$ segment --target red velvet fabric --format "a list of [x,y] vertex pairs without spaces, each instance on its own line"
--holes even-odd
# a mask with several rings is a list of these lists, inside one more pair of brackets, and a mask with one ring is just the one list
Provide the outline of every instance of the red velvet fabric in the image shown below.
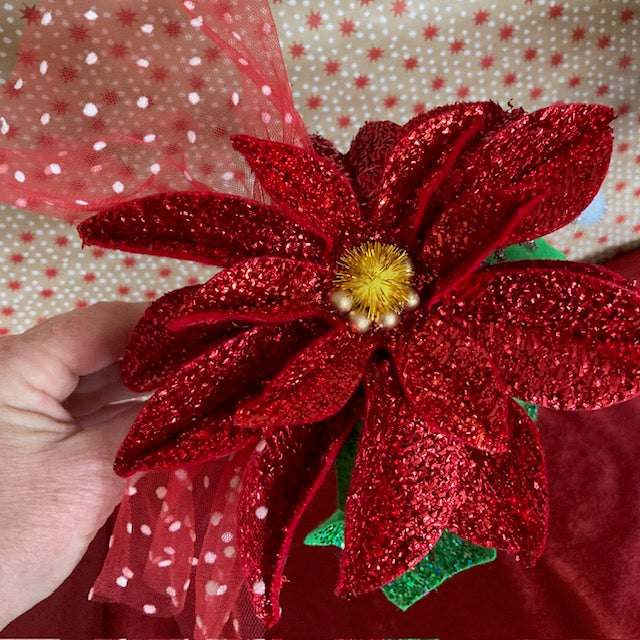
[[[282,593],[283,617],[269,635],[282,638],[380,637],[499,638],[528,637],[637,638],[640,631],[640,412],[640,397],[618,406],[594,412],[563,412],[541,411],[539,425],[547,457],[550,492],[550,531],[546,550],[534,569],[525,569],[508,554],[501,552],[495,562],[459,575],[403,614],[377,592],[347,603],[331,594],[338,576],[338,553],[335,549],[304,547],[303,535],[333,511],[335,500],[333,481],[327,482],[301,521],[286,569],[287,582]],[[106,553],[110,522],[96,538],[76,571],[53,595],[7,627],[0,637],[108,638],[117,637],[166,638],[182,636],[175,622],[141,615],[126,607],[88,603],[86,596]],[[614,260],[609,266],[628,277],[640,278],[640,251]]]

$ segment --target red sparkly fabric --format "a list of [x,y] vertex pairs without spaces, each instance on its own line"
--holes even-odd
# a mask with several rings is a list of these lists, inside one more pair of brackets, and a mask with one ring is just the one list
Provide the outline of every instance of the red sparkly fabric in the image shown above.
[[[281,506],[273,510],[241,499],[241,559],[256,586],[251,593],[260,617],[271,626],[279,617],[277,602],[291,532],[325,468],[321,466],[303,481],[297,459],[277,433],[293,438],[298,424],[302,441],[324,442],[311,434],[347,406],[366,376],[369,400],[360,462],[347,506],[347,536],[338,590],[348,596],[375,589],[413,566],[434,545],[444,525],[481,544],[514,550],[529,564],[542,553],[547,527],[544,461],[534,426],[508,395],[560,408],[608,406],[640,391],[637,317],[640,307],[639,291],[600,268],[524,262],[505,267],[480,267],[490,252],[516,240],[532,239],[565,224],[593,198],[609,165],[611,110],[593,105],[558,105],[530,114],[503,110],[493,103],[469,103],[436,109],[399,128],[386,123],[364,127],[348,154],[341,157],[324,141],[316,143],[318,154],[278,142],[236,136],[233,145],[245,155],[280,216],[277,230],[288,220],[306,230],[289,244],[297,256],[314,236],[323,245],[322,253],[305,260],[281,260],[281,245],[247,261],[243,256],[164,317],[179,343],[179,332],[231,321],[249,323],[210,353],[224,352],[224,375],[234,375],[232,403],[216,388],[217,368],[192,378],[190,371],[209,356],[185,365],[177,358],[174,373],[141,413],[117,457],[121,473],[208,460],[262,438],[271,454],[260,458],[261,444],[249,463],[251,469],[279,457],[271,473],[254,471],[244,480],[243,496],[257,496]],[[396,329],[357,335],[327,301],[336,260],[348,249],[370,240],[393,242],[411,255],[421,306],[404,312]],[[317,334],[294,353],[281,348],[286,331],[254,355],[242,346],[247,337],[316,315]],[[128,249],[125,204],[115,214],[107,210],[79,227],[87,243],[94,234],[105,247]],[[375,194],[358,198],[370,161],[384,162]],[[398,488],[414,485],[426,467],[444,469],[403,499]],[[541,348],[536,362],[567,360],[556,369],[530,363],[531,349]],[[372,511],[383,513],[387,502],[408,521],[389,516],[370,521]],[[216,228],[236,244],[239,236],[233,224]],[[139,224],[151,225],[140,208],[135,200],[130,206]],[[394,394],[378,378],[395,370]],[[330,460],[335,441],[327,434],[326,450],[317,460]],[[156,251],[152,232],[147,249],[136,243],[136,250]],[[300,492],[289,493],[293,477],[299,477]],[[598,374],[610,375],[610,384],[597,384]],[[247,199],[237,204],[255,210],[257,203]],[[591,365],[584,371],[583,360],[588,349]],[[254,370],[265,372],[257,388]],[[260,486],[270,476],[269,493]],[[612,311],[620,298],[624,311]],[[501,268],[513,278],[500,280]],[[203,194],[193,193],[196,207]],[[528,326],[538,328],[527,339]]]

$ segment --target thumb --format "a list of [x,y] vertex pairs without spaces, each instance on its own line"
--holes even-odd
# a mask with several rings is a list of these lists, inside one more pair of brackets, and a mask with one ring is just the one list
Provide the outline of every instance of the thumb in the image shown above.
[[143,406],[143,402],[136,400],[106,406],[88,417],[84,422],[81,418],[75,422],[83,429],[76,436],[83,441],[88,450],[95,452],[96,456],[113,462],[117,452],[133,423],[137,415]]

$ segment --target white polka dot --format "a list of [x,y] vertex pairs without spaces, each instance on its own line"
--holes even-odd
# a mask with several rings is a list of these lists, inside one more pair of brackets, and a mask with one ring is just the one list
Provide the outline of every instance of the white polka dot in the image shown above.
[[40,120],[41,124],[45,126],[50,122],[50,114],[46,112],[41,115]]
[[149,143],[154,142],[156,139],[156,135],[152,133],[151,133],[144,135],[143,140],[144,142]]
[[49,25],[51,23],[52,17],[51,13],[47,11],[43,15],[41,19],[41,24],[45,26]]
[[151,34],[152,33],[154,29],[154,25],[149,23],[146,23],[140,27],[141,31],[147,34]]
[[266,586],[264,581],[263,580],[259,580],[259,581],[254,582],[252,589],[254,594],[259,595],[264,595],[266,590]]
[[131,486],[127,487],[127,493],[129,496],[133,496],[137,494],[137,488],[134,486]]
[[152,534],[152,530],[148,524],[141,524],[140,529],[141,533],[146,536],[150,536]]
[[255,514],[257,518],[262,520],[266,518],[268,513],[268,508],[264,506],[260,506],[255,509]]
[[232,104],[235,106],[236,106],[239,104],[240,98],[239,94],[236,92],[234,92],[231,97]]
[[50,163],[47,168],[48,172],[54,175],[59,175],[61,172],[61,168],[59,164],[55,163]]
[[126,529],[127,533],[131,534],[133,529],[132,524],[131,522],[127,522],[126,525]]
[[265,111],[264,111],[262,112],[261,113],[261,119],[264,124],[268,124],[270,123],[272,118],[271,114]]
[[249,62],[244,58],[239,58],[238,61],[239,64],[243,66],[249,66]]
[[166,560],[162,560],[157,563],[158,567],[164,568],[172,565],[173,561],[169,559],[164,559]]
[[193,1],[189,0],[185,0],[184,5],[184,6],[187,10],[191,11],[195,10],[195,5]]
[[93,21],[97,20],[98,16],[98,15],[95,11],[91,10],[88,10],[84,15],[85,18],[89,21]]
[[6,135],[10,129],[10,126],[4,117],[0,117],[0,132],[2,135]]
[[205,585],[205,591],[207,595],[211,596],[215,595],[218,588],[218,583],[212,580],[209,580]]
[[201,63],[202,62],[200,57],[195,56],[189,59],[189,65],[192,66],[199,66]]
[[210,521],[213,526],[218,526],[220,522],[222,519],[222,513],[218,512],[214,512],[211,516]]
[[174,548],[170,546],[165,546],[163,549],[166,554],[169,555],[175,555],[176,552]]
[[123,575],[128,579],[129,579],[133,578],[134,574],[132,570],[128,567],[124,567],[122,570],[122,575]]
[[165,590],[166,594],[171,597],[175,597],[177,594],[177,593],[175,588],[171,586],[167,586]]
[[194,105],[198,104],[200,101],[200,95],[196,92],[190,92],[188,95],[188,99],[191,104]]
[[183,586],[183,590],[186,591],[189,589],[190,583],[191,582],[190,579],[187,579]]
[[22,78],[18,78],[14,85],[14,89],[19,90],[23,88],[24,84],[24,82]]
[[226,558],[232,558],[236,555],[236,550],[234,546],[230,545],[229,545],[224,548],[223,552]]
[[221,584],[223,585],[219,585],[216,591],[216,595],[219,596],[221,596],[225,594],[227,590],[227,585]]
[[47,73],[48,69],[48,62],[44,60],[42,61],[41,61],[39,69],[41,75],[45,75]]
[[233,539],[233,535],[231,532],[227,531],[221,535],[221,540],[226,543],[231,542]]
[[191,130],[190,129],[187,133],[187,137],[189,142],[192,144],[194,144],[195,143],[197,138],[195,132]]
[[215,553],[211,551],[207,551],[204,556],[204,560],[206,564],[214,564],[217,557]]
[[136,104],[137,106],[142,109],[146,109],[149,105],[149,98],[146,96],[141,96],[137,99]]
[[124,576],[119,576],[116,580],[116,584],[121,587],[126,587],[128,583],[128,579]]
[[155,605],[149,604],[144,604],[143,607],[143,612],[146,614],[151,615],[156,613],[157,609]]
[[170,524],[168,528],[170,532],[176,532],[181,529],[182,523],[182,522],[178,520],[176,520]]
[[15,180],[21,183],[25,182],[25,173],[19,170],[14,172],[14,176]]
[[188,475],[185,469],[177,469],[174,473],[175,477],[183,481],[187,480],[188,476]]
[[193,566],[197,566],[198,564],[198,558],[196,557],[191,557],[190,560],[190,564]]
[[102,141],[96,141],[98,142],[94,143],[93,148],[94,150],[99,151],[103,149],[107,146],[106,142]]
[[144,58],[139,58],[136,62],[137,65],[142,68],[148,68],[150,64],[148,60]]
[[89,102],[84,105],[83,110],[83,114],[88,117],[93,117],[97,115],[98,111],[98,110],[97,106],[93,103]]
[[95,64],[98,60],[98,57],[96,53],[92,51],[92,52],[88,53],[85,59],[86,64],[91,65]]
[[155,492],[157,497],[160,499],[164,499],[167,495],[167,491],[166,487],[162,486],[158,486],[160,487],[157,487]]
[[[150,170],[152,174],[156,174],[156,175],[160,172],[161,168],[159,164],[157,163],[155,163],[151,165],[149,169]],[[165,491],[166,493],[166,488]]]
[[124,186],[122,182],[118,181],[117,181],[112,184],[112,188],[114,192],[118,193],[122,193],[124,190]]
[[271,87],[268,85],[263,85],[261,88],[263,95],[267,96],[271,95],[272,91]]
[[240,481],[240,477],[236,475],[237,476],[233,476],[229,483],[229,486],[234,490],[238,488]]
[[190,24],[194,27],[198,28],[202,26],[203,24],[203,18],[202,16],[198,16],[196,17],[190,21]]

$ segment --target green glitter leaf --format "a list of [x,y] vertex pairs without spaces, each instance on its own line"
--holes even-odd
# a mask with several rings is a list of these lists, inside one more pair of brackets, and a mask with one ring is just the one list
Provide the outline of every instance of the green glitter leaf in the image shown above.
[[530,242],[512,245],[493,253],[485,260],[485,264],[494,264],[507,261],[536,260],[566,260],[566,256],[560,251],[541,239],[537,239]]
[[497,554],[495,549],[481,547],[466,541],[449,531],[445,529],[434,547],[423,560],[410,570],[383,587],[382,591],[389,600],[399,608],[404,611],[431,591],[441,585],[444,581],[465,570],[495,560]]
[[310,532],[305,536],[304,544],[308,546],[336,546],[344,549],[344,511],[338,510],[332,516]]

